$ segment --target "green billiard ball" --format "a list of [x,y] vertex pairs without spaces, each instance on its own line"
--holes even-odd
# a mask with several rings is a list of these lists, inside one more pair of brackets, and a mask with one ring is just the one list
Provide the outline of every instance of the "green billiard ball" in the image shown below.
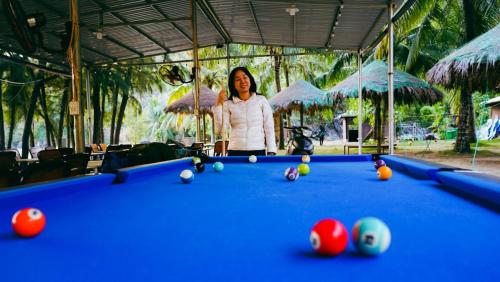
[[196,164],[201,162],[201,159],[198,157],[194,157],[193,156],[192,161],[195,166]]
[[215,162],[213,165],[213,169],[217,172],[221,172],[224,168],[224,166],[222,162]]
[[304,163],[303,163],[298,166],[298,171],[301,176],[305,176],[309,174],[310,173],[310,169],[308,165]]

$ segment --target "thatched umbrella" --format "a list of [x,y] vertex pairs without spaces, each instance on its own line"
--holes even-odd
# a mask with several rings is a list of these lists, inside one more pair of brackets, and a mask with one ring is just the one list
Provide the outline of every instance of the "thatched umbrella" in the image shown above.
[[[375,137],[377,138],[379,147],[381,142],[380,125],[381,124],[380,111],[381,101],[387,101],[388,89],[387,75],[388,67],[386,63],[382,61],[375,61],[362,68],[362,94],[364,99],[369,99],[375,104]],[[438,101],[442,100],[443,94],[438,90],[434,88],[426,82],[405,72],[394,69],[394,97],[395,103],[402,104],[412,104],[417,103],[432,104]],[[358,98],[358,71],[352,75],[338,84],[329,91],[332,94],[327,96],[329,101],[338,99],[343,97]]]
[[326,99],[326,92],[319,89],[304,80],[298,80],[287,88],[281,91],[271,98],[269,102],[275,111],[282,112],[287,112],[292,110],[296,110],[300,111],[301,126],[303,126],[303,116],[304,112],[311,113],[317,110],[329,107]]
[[[211,108],[215,105],[217,98],[217,93],[205,86],[200,86],[200,92],[199,103],[200,115],[203,115],[203,123],[204,139],[206,139],[205,116],[207,115],[212,116]],[[175,101],[169,105],[163,110],[166,112],[181,113],[190,114],[194,114],[194,88],[180,99]]]
[[436,83],[444,86],[450,89],[462,87],[464,83],[471,82],[471,91],[478,91],[493,90],[500,87],[500,24],[494,28],[471,41],[441,60],[428,71],[426,77],[430,83]]
[[426,77],[430,83],[438,83],[449,89],[454,88],[461,90],[460,103],[460,108],[457,139],[455,143],[455,151],[462,152],[470,152],[470,142],[475,142],[474,117],[472,95],[473,91],[483,91],[500,89],[500,24],[494,28],[471,41],[441,60],[428,71]]

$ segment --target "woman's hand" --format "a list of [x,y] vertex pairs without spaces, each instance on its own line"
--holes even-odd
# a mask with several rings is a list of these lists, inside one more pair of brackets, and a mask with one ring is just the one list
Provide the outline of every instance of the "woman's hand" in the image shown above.
[[216,102],[216,106],[222,105],[227,99],[227,93],[224,89],[220,91],[217,98]]

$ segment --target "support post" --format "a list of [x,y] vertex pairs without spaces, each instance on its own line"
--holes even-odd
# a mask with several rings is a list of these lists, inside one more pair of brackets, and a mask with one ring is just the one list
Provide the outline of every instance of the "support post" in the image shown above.
[[87,112],[87,116],[88,136],[88,144],[92,144],[92,132],[91,128],[92,124],[91,119],[91,111],[90,90],[90,74],[91,70],[88,66],[86,69],[86,94]]
[[196,119],[196,142],[199,142],[201,133],[200,130],[200,116],[199,105],[200,89],[199,64],[198,51],[197,28],[196,11],[197,9],[196,4],[196,0],[190,0],[191,17],[191,21],[193,44],[193,59],[194,67],[193,65],[194,75],[194,95],[194,112]]
[[394,87],[393,82],[394,68],[393,64],[394,64],[394,28],[392,20],[394,11],[394,4],[390,0],[388,9],[389,41],[388,66],[388,108],[389,130],[389,153],[390,155],[394,154],[394,140],[395,136],[394,119]]
[[72,98],[70,104],[70,114],[74,117],[75,131],[75,150],[78,154],[84,151],[84,127],[83,112],[81,100],[81,58],[80,47],[79,24],[79,9],[78,0],[71,0],[71,7],[72,35],[68,50],[68,60],[71,67],[72,83]]
[[361,50],[358,50],[358,56],[357,60],[358,66],[358,154],[360,155],[362,154],[363,134],[362,136],[363,131],[362,112],[362,105],[363,107],[362,100],[362,55]]
[[[225,156],[226,154],[226,136],[224,128],[225,123],[224,118],[224,103],[222,106],[222,139],[223,137],[222,144],[222,150],[223,154],[221,155]],[[230,69],[230,47],[229,43],[227,44],[226,45],[226,51],[227,75],[228,79],[229,79]],[[228,85],[229,83],[229,81],[228,80]]]

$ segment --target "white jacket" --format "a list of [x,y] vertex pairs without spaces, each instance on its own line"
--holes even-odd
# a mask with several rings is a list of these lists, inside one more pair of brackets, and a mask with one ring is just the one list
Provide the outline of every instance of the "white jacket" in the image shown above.
[[[277,152],[276,146],[273,115],[272,110],[266,98],[263,96],[252,93],[251,97],[246,102],[236,97],[230,100],[224,102],[224,128],[226,133],[229,126],[231,129],[228,150],[262,150],[267,149],[267,152]],[[222,128],[222,106],[214,106],[214,116],[216,133],[219,134]]]

